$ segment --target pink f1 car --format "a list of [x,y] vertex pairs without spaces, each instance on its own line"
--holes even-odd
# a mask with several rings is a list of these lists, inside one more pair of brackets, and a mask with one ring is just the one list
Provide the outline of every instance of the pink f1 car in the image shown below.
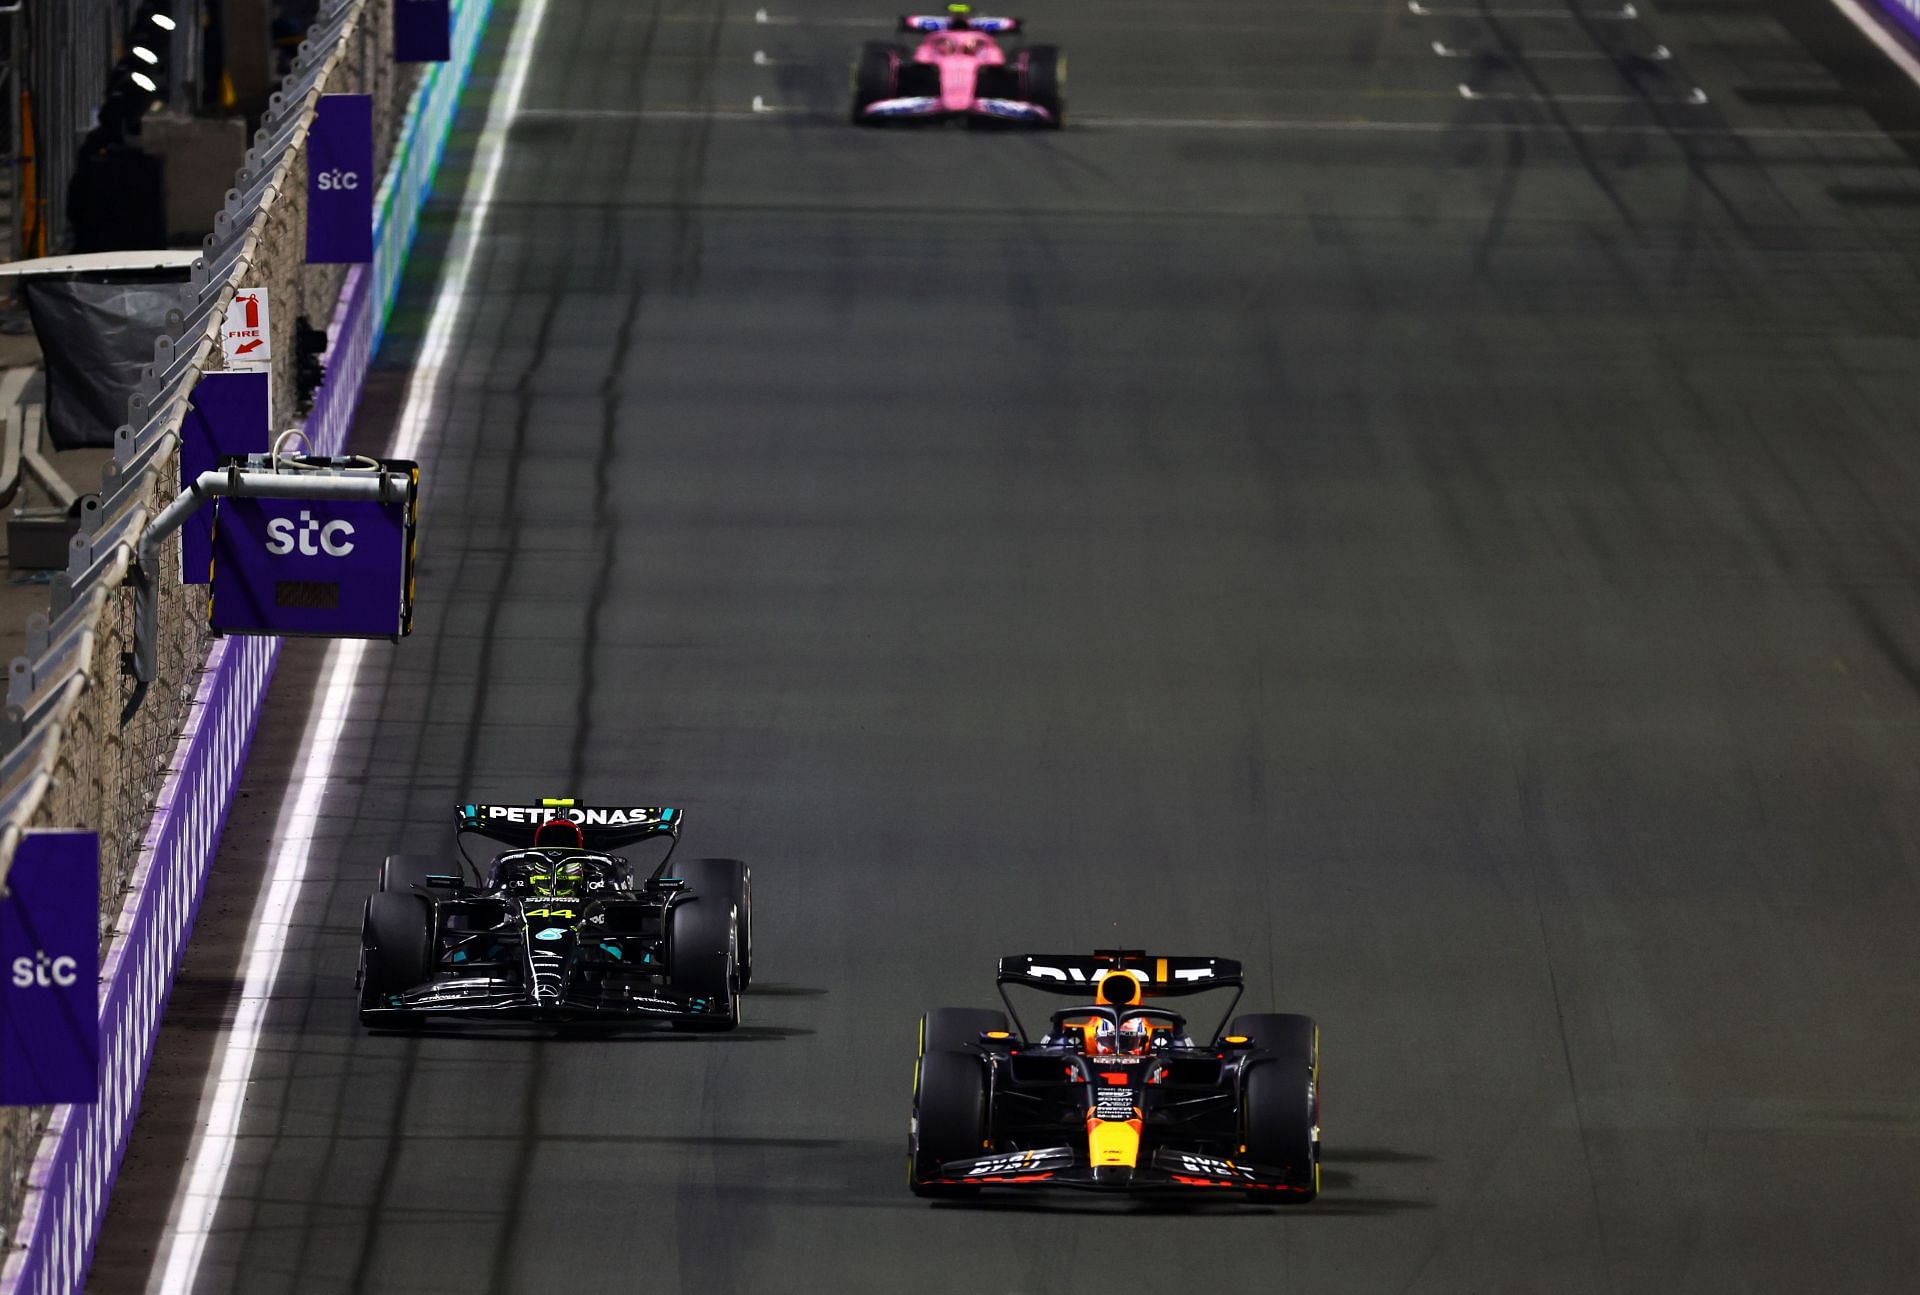
[[1018,18],[974,16],[966,4],[951,4],[943,15],[905,15],[899,29],[923,36],[915,49],[884,41],[866,42],[853,72],[852,120],[857,124],[959,119],[972,124],[1008,124],[1058,128],[1064,119],[1066,61],[1055,46],[1037,45],[1009,52],[995,38],[1020,33],[1022,25]]

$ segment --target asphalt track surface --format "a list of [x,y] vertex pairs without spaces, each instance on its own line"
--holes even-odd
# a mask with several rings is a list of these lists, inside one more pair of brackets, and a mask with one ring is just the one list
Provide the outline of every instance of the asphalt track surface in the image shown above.
[[[1920,905],[1920,548],[1919,176],[1832,71],[1885,78],[1820,5],[1642,7],[1639,18],[1344,3],[1032,6],[1026,16],[1071,50],[1074,127],[1058,135],[856,132],[841,121],[848,53],[887,17],[838,0],[780,0],[763,24],[747,6],[552,0],[428,450],[420,629],[367,656],[200,1291],[1092,1292],[1160,1283],[1307,1292],[1908,1290],[1920,1263]],[[1244,958],[1252,1007],[1315,1013],[1325,1044],[1326,1194],[1308,1209],[1153,1210],[1070,1197],[974,1209],[916,1202],[901,1181],[916,1014],[933,1004],[989,1005],[996,956],[1115,943]],[[556,793],[686,807],[686,849],[755,863],[759,983],[732,1037],[370,1036],[356,1024],[351,986],[360,908],[385,852],[442,845],[452,802]],[[234,997],[233,961],[321,656],[290,648],[180,994],[94,1285],[137,1290],[174,1182],[205,1054]],[[431,237],[382,373],[394,385],[437,272]],[[466,112],[469,148],[515,5],[506,3]],[[1862,89],[1883,122],[1911,109],[1899,92]],[[435,205],[439,233],[460,197],[459,157]],[[361,448],[385,442],[377,392]]]

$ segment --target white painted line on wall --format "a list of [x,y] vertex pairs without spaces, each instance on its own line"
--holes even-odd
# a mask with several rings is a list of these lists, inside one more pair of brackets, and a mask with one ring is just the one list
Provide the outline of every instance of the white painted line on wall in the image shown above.
[[[223,1041],[200,1106],[204,1115],[188,1157],[183,1189],[174,1204],[151,1287],[165,1295],[188,1295],[194,1286],[237,1147],[247,1090],[305,877],[307,863],[365,651],[364,641],[345,641],[329,649],[316,704],[308,717],[300,764],[276,826],[265,891],[254,916],[244,956],[244,983],[235,1021]],[[440,375],[449,355],[476,257],[476,246],[499,181],[508,134],[517,114],[549,0],[526,0],[519,11],[503,67],[504,81],[489,109],[481,143],[474,200],[465,206],[395,434],[392,456],[414,459],[427,429],[433,425],[441,389]]]

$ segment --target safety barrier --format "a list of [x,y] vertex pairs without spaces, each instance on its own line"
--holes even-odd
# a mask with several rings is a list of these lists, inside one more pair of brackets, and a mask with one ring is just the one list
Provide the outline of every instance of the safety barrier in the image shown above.
[[[277,638],[216,642],[205,660],[158,799],[146,826],[105,965],[101,1003],[102,1074],[98,1103],[56,1108],[34,1155],[25,1203],[0,1270],[0,1294],[76,1291],[84,1279],[107,1200],[137,1109],[161,1015],[197,907],[279,649]],[[0,761],[0,834],[13,834],[30,818],[41,823],[61,773],[62,749],[76,740],[78,703],[97,681],[86,673],[99,656],[112,590],[126,575],[128,545],[143,527],[154,500],[171,492],[171,447],[155,448],[161,438],[177,437],[188,375],[196,375],[212,331],[253,252],[233,245],[253,238],[230,199],[226,223],[208,243],[207,268],[195,282],[213,291],[156,350],[155,381],[134,400],[135,416],[152,415],[140,432],[125,427],[105,484],[135,495],[131,503],[101,503],[75,548],[55,615],[33,628],[32,656],[15,663],[14,683],[27,676],[27,688],[10,690],[8,715],[17,743]],[[376,206],[375,262],[348,271],[330,322],[327,376],[305,425],[312,446],[326,454],[343,447],[351,420],[489,12],[492,0],[456,0],[453,58],[429,67],[411,97]],[[285,151],[305,130],[284,113],[307,114],[353,22],[386,8],[379,0],[335,0],[326,6],[276,105],[257,138],[278,153],[251,153],[233,198],[264,195],[288,180]],[[0,840],[0,867],[11,854],[11,840]],[[213,266],[229,265],[229,278],[216,281]],[[131,489],[142,475],[161,478]],[[77,816],[67,825],[94,826]]]

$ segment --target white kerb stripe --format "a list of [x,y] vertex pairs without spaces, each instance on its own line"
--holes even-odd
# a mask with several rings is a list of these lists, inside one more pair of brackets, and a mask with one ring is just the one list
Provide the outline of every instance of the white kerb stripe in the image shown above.
[[[175,1202],[150,1289],[169,1295],[184,1295],[193,1288],[237,1146],[246,1092],[305,875],[307,862],[365,650],[362,641],[344,641],[330,648],[316,705],[308,718],[301,761],[276,828],[265,891],[255,915],[244,956],[244,987],[234,1023],[223,1042],[201,1102],[203,1118],[189,1154],[182,1192]],[[434,420],[441,391],[440,378],[465,301],[478,243],[501,174],[507,137],[518,112],[548,0],[526,0],[520,9],[503,68],[505,84],[490,106],[479,154],[475,198],[464,210],[396,430],[392,456],[413,459]]]

